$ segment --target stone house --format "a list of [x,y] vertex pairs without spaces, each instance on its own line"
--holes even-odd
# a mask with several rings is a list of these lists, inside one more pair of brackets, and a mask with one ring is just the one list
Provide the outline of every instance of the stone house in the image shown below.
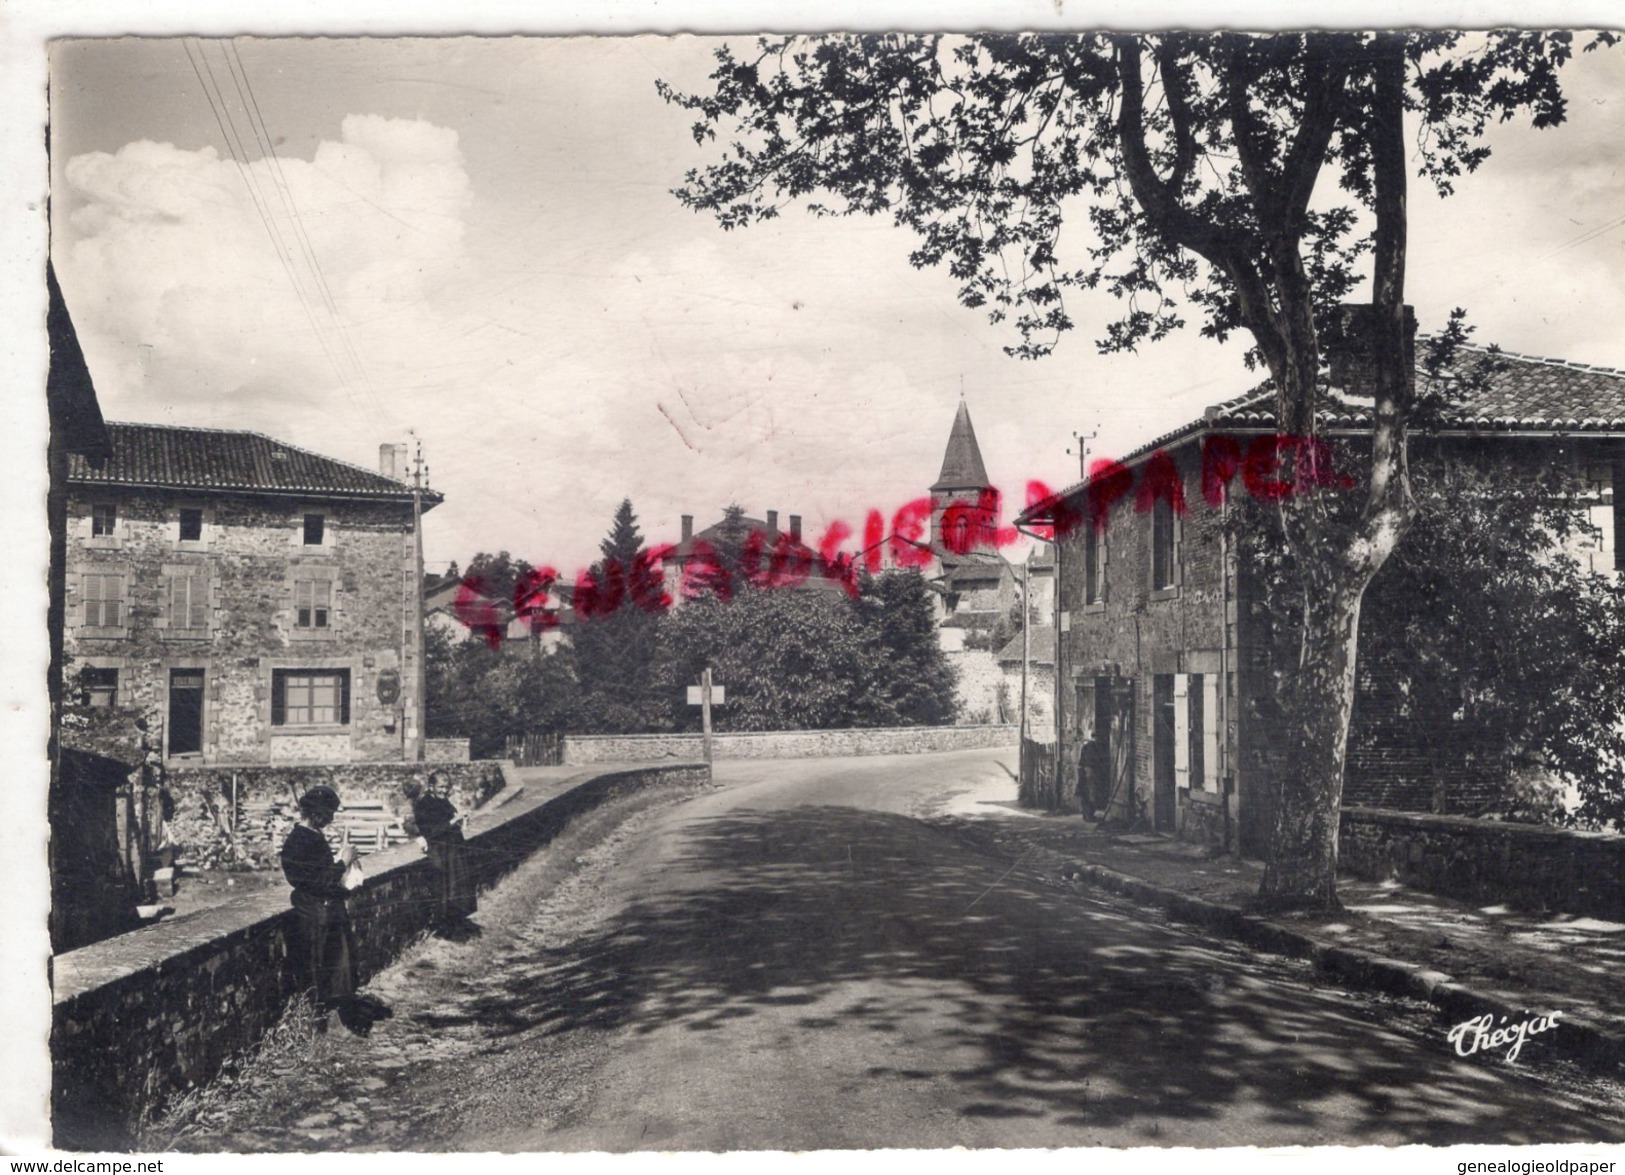
[[92,705],[130,707],[146,715],[170,767],[413,761],[419,757],[423,726],[416,681],[421,654],[420,581],[414,497],[428,510],[442,495],[252,432],[131,423],[109,423],[110,456],[98,465],[74,455],[67,473],[65,592],[67,683]]
[[696,532],[694,515],[682,514],[680,538],[662,557],[663,590],[671,599],[671,607],[682,607],[700,590],[716,581],[729,548],[739,549],[743,561],[781,590],[837,592],[845,590],[838,580],[824,573],[817,553],[802,536],[802,515],[789,514],[786,527],[781,528],[779,510],[766,510],[764,519],[742,514],[731,520],[726,516]]
[[572,590],[568,585],[554,584],[549,591],[551,606],[544,610],[548,618],[544,621],[518,616],[511,599],[499,599],[479,590],[462,576],[449,576],[437,582],[425,584],[424,613],[426,630],[444,635],[454,645],[478,638],[496,647],[512,651],[525,650],[538,655],[551,655],[570,642],[570,631],[576,619],[568,601]]
[[[1085,808],[1191,840],[1252,853],[1263,852],[1269,823],[1270,735],[1264,598],[1225,525],[1251,454],[1263,452],[1265,479],[1274,433],[1272,393],[1260,388],[1138,448],[1112,472],[1103,471],[1024,511],[1017,525],[1047,527],[1061,521],[1056,626],[1060,632],[1055,694],[1061,798],[1074,797],[1081,773]],[[1434,451],[1464,456],[1492,470],[1509,463],[1561,471],[1602,536],[1583,553],[1596,571],[1625,569],[1619,535],[1625,516],[1625,372],[1503,352],[1503,367],[1481,388],[1461,392],[1428,437],[1412,437],[1413,462]],[[1379,674],[1363,665],[1346,773],[1344,803],[1429,810],[1431,786],[1425,783],[1428,733],[1398,721]],[[1334,370],[1321,433],[1333,443],[1356,444],[1370,429],[1370,401],[1347,391],[1359,378]],[[1204,493],[1204,472],[1227,486],[1216,507]],[[1105,521],[1099,529],[1084,522],[1092,499]],[[1215,462],[1215,452],[1242,459]]]

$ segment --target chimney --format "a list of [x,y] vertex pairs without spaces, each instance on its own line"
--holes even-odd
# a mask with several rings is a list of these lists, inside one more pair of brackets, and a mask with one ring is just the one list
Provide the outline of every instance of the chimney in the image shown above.
[[789,530],[791,538],[797,542],[801,541],[801,527],[802,519],[800,515],[793,514],[789,516]]
[[778,511],[769,509],[766,514],[767,537],[770,539],[776,538],[778,531]]
[[692,539],[693,531],[693,515],[684,513],[681,517],[681,541],[687,542]]
[[384,443],[379,445],[379,471],[382,476],[398,481],[404,481],[406,444]]
[[[1338,307],[1336,316],[1321,338],[1322,352],[1328,367],[1328,378],[1331,386],[1352,395],[1369,397],[1375,393],[1376,375],[1372,330],[1375,308],[1368,303],[1346,303]],[[1406,367],[1408,377],[1414,382],[1416,318],[1413,307],[1407,304],[1404,308],[1405,327]]]

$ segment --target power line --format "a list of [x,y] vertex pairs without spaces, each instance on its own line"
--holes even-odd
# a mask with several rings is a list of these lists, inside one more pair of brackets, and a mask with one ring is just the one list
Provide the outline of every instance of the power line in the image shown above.
[[221,131],[223,141],[248,191],[254,208],[267,232],[275,253],[287,276],[324,354],[344,387],[348,390],[348,384],[341,366],[335,358],[305,294],[286,247],[268,210],[268,204],[254,177],[239,135],[200,42],[196,43],[197,59],[193,57],[191,42],[197,38],[183,39],[183,46]]
[[[191,37],[182,43],[232,158],[317,341],[344,391],[354,392],[340,355],[335,353],[335,345],[350,362],[375,408],[382,408],[338,314],[337,307],[311,245],[262,116],[257,119],[258,108],[239,56],[233,70],[231,56],[223,48],[222,55],[263,161],[270,161],[264,174],[295,227],[296,249],[285,237],[248,156],[247,147],[200,39]],[[197,41],[195,59],[189,41]]]
[[261,145],[262,155],[270,160],[274,183],[292,220],[296,237],[338,334],[339,340],[375,407],[380,408],[373,385],[338,311],[331,289],[316,254],[256,97],[234,42],[228,41],[222,43],[223,56],[237,86],[245,111]]

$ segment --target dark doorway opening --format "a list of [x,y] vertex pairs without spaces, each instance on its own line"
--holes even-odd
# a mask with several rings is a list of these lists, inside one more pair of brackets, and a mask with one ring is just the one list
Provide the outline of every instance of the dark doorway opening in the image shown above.
[[1175,776],[1176,772],[1175,749],[1176,729],[1175,718],[1174,675],[1158,673],[1153,680],[1153,826],[1156,831],[1171,833],[1175,830]]
[[168,737],[168,752],[170,756],[202,753],[203,746],[204,671],[200,669],[172,669],[170,675]]

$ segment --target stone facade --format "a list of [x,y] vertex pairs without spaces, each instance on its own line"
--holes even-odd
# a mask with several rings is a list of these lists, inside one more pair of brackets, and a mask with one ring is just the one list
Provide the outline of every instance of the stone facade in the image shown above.
[[[771,732],[732,732],[712,735],[713,755],[715,759],[768,759],[927,753],[1017,745],[1018,729],[1015,725],[988,725],[980,726],[929,726]],[[654,735],[566,735],[563,741],[563,762],[568,765],[694,758],[702,754],[703,736],[696,734],[658,734]]]
[[[1223,532],[1223,511],[1210,509],[1201,498],[1199,455],[1192,449],[1167,454],[1178,474],[1182,512],[1170,492],[1159,507],[1127,495],[1110,507],[1098,534],[1082,524],[1060,539],[1058,596],[1062,634],[1057,705],[1062,750],[1056,792],[1076,806],[1080,770],[1089,776],[1081,802],[1120,821],[1133,821],[1192,840],[1234,846],[1239,836],[1240,795],[1248,777],[1238,750],[1243,678],[1235,662],[1238,581],[1235,555]],[[1163,561],[1153,558],[1159,526],[1165,527]]]
[[[1062,632],[1057,698],[1061,774],[1050,793],[1074,805],[1080,771],[1087,764],[1084,804],[1116,818],[1248,853],[1263,853],[1272,818],[1271,797],[1285,773],[1272,676],[1271,599],[1239,550],[1252,533],[1223,525],[1234,494],[1268,498],[1288,487],[1281,469],[1306,442],[1276,437],[1273,392],[1265,385],[1223,405],[1023,512],[1018,523],[1059,529],[1057,620]],[[1598,532],[1570,543],[1564,552],[1598,574],[1625,574],[1619,536],[1625,524],[1625,371],[1500,352],[1484,380],[1443,376],[1441,421],[1412,439],[1412,468],[1442,457],[1478,462],[1491,473],[1508,470],[1555,474]],[[1505,769],[1413,719],[1390,666],[1362,664],[1348,747],[1344,801],[1462,812],[1490,811],[1493,793],[1505,794]],[[1359,473],[1356,453],[1371,425],[1369,398],[1336,374],[1321,406],[1323,438],[1349,452],[1349,468],[1332,467],[1337,478]],[[1211,443],[1213,485],[1218,507],[1203,492],[1203,463]],[[1095,537],[1087,520],[1098,506],[1106,511],[1105,532]],[[1152,505],[1171,502],[1176,484],[1187,510]],[[1464,347],[1456,362],[1474,365],[1476,348]]]
[[367,496],[212,491],[191,486],[151,487],[77,483],[69,487],[66,583],[66,647],[70,690],[83,683],[90,698],[137,710],[163,738],[164,757],[172,764],[255,764],[372,762],[415,758],[419,735],[414,687],[420,650],[414,624],[416,564],[410,494],[400,487]]

